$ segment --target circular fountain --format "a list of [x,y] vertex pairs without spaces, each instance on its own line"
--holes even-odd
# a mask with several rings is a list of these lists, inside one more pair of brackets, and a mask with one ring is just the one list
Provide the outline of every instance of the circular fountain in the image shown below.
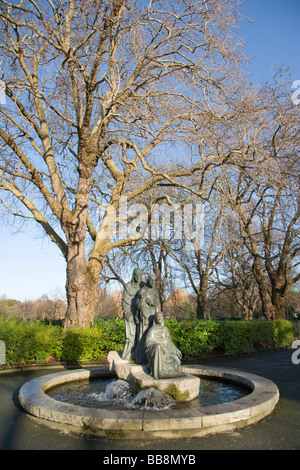
[[244,372],[219,368],[206,367],[201,365],[194,365],[187,367],[183,367],[183,373],[206,379],[211,378],[232,383],[248,389],[250,393],[243,397],[233,401],[205,406],[194,405],[192,401],[185,402],[185,407],[180,406],[162,409],[124,409],[94,408],[76,405],[59,401],[49,396],[47,392],[63,384],[100,378],[104,379],[115,377],[114,373],[107,367],[100,367],[61,372],[42,376],[26,383],[20,388],[19,399],[22,407],[32,415],[39,418],[42,422],[54,425],[60,429],[70,431],[114,438],[139,439],[197,437],[220,432],[229,431],[256,423],[271,413],[278,402],[279,394],[277,386],[271,381],[259,376]]
[[[136,439],[197,437],[220,432],[228,431],[255,423],[271,413],[279,400],[279,393],[275,384],[268,380],[249,373],[195,365],[187,367],[181,367],[181,353],[172,341],[168,328],[164,324],[163,314],[160,310],[159,294],[155,286],[154,275],[150,276],[145,284],[141,281],[142,271],[135,269],[132,280],[125,287],[122,300],[125,324],[125,345],[122,354],[112,350],[108,356],[109,367],[82,369],[52,374],[40,377],[25,384],[20,388],[19,397],[20,403],[25,410],[48,423],[56,423],[60,428],[114,438]],[[49,394],[54,388],[67,383],[79,383],[79,388],[83,388],[83,381],[90,381],[108,376],[123,380],[104,391],[104,399],[108,399],[104,406],[84,401],[69,403]],[[225,401],[220,400],[212,404],[203,404],[199,398],[203,377],[207,380],[217,379],[223,383],[230,383],[247,390],[242,397]],[[123,397],[128,406],[110,407],[111,403],[116,397],[118,402]]]

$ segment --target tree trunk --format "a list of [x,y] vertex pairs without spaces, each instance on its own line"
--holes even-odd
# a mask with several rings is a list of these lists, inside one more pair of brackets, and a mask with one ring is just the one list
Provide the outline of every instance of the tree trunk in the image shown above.
[[[100,273],[104,265],[104,261],[107,251],[103,253],[99,248],[99,242],[95,244],[88,262],[86,258],[85,233],[85,227],[81,229],[78,225],[73,229],[73,233],[71,229],[68,235],[67,272],[66,288],[67,302],[67,310],[65,318],[65,327],[87,327],[92,324],[94,317],[97,298],[99,279]],[[96,251],[96,244],[99,251]]]
[[197,299],[197,308],[196,313],[198,321],[199,320],[205,320],[207,315],[207,295],[206,288],[198,292]]
[[285,298],[284,293],[283,293],[281,288],[278,288],[274,286],[272,286],[272,301],[273,307],[275,311],[275,318],[278,319],[285,319]]
[[67,267],[67,279],[66,284],[67,304],[68,302],[65,320],[65,327],[80,327],[85,328],[92,325],[95,313],[95,308],[97,300],[99,277],[101,270],[100,264],[95,268],[94,263],[85,263],[85,257],[77,253],[69,261]]
[[253,271],[258,285],[262,306],[262,312],[265,317],[270,320],[275,318],[275,312],[273,307],[268,289],[266,280],[259,258],[255,256],[253,266]]
[[66,292],[68,305],[65,320],[65,328],[77,326],[80,327],[87,327],[92,323],[94,311],[96,295],[96,291],[98,286],[98,279],[93,279],[88,270],[86,261],[85,250],[85,243],[83,241],[77,244],[73,244],[68,247]]
[[254,286],[252,280],[244,282],[240,287],[234,289],[234,297],[241,309],[244,320],[253,320],[253,316],[258,298],[258,294],[256,294],[256,281]]
[[87,143],[82,137],[81,144],[82,148],[80,152],[80,162],[77,169],[79,176],[78,190],[76,196],[76,208],[75,206],[73,217],[66,219],[63,228],[66,235],[68,248],[67,257],[67,271],[66,292],[68,305],[65,320],[65,327],[87,327],[91,325],[93,321],[99,280],[99,275],[103,265],[99,266],[98,270],[92,269],[91,262],[86,260],[86,231],[87,211],[89,196],[91,178],[95,165],[95,159],[93,162],[93,156],[96,152],[91,142],[89,144],[89,152],[86,152]]
[[280,264],[277,270],[274,269],[270,263],[266,263],[267,269],[271,283],[271,297],[273,308],[275,313],[274,318],[279,319],[285,319],[285,298],[287,290],[287,286],[284,273],[282,268]]

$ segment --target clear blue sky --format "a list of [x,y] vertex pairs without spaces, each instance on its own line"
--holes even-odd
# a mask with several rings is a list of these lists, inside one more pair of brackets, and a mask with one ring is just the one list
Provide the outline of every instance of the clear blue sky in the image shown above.
[[246,48],[247,55],[250,57],[254,56],[250,70],[251,70],[255,82],[260,82],[271,77],[271,69],[274,64],[288,66],[290,69],[292,81],[296,80],[300,80],[300,29],[299,25],[300,13],[300,0],[245,0],[245,7],[241,8],[241,13],[251,18],[252,22],[244,21],[242,26],[241,35],[245,39],[248,44]]
[[[246,6],[240,11],[245,15],[251,18],[253,22],[244,21],[241,34],[248,44],[246,51],[250,57],[255,56],[250,69],[253,76],[253,81],[258,82],[271,78],[271,69],[274,64],[288,66],[291,74],[291,83],[296,80],[300,80],[300,30],[299,26],[300,12],[300,0],[246,0]],[[33,223],[30,229],[21,234],[11,235],[9,228],[0,225],[0,297],[5,294],[7,298],[13,298],[21,300],[28,299],[35,299],[44,294],[50,294],[59,289],[64,297],[65,273],[65,263],[57,247],[46,238],[39,239]]]

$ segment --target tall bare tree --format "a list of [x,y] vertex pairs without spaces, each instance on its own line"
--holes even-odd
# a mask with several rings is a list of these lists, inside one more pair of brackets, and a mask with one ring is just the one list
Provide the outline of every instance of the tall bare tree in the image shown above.
[[299,109],[291,103],[287,76],[276,73],[274,84],[267,84],[258,90],[242,104],[248,111],[241,126],[237,127],[235,138],[240,140],[240,148],[234,160],[224,170],[220,190],[227,196],[232,208],[239,218],[241,224],[243,241],[253,257],[253,271],[259,288],[264,316],[268,318],[284,318],[285,296],[293,284],[299,280],[300,276],[298,269],[299,263],[300,237],[299,224],[300,220],[299,151]]
[[222,241],[222,260],[216,268],[217,281],[216,284],[221,291],[227,291],[231,293],[235,303],[239,308],[241,316],[247,320],[252,320],[254,313],[259,302],[259,293],[258,286],[253,271],[253,258],[252,253],[248,250],[247,246],[244,242],[242,224],[240,218],[236,216],[228,206],[225,210],[224,221],[222,225],[221,235]]
[[[187,284],[191,287],[196,298],[196,314],[198,319],[201,320],[208,318],[208,300],[209,288],[212,284],[212,280],[217,266],[221,259],[222,255],[222,248],[220,244],[220,232],[222,225],[222,219],[224,208],[221,195],[215,191],[210,191],[209,200],[205,208],[202,204],[202,199],[198,198],[198,207],[202,206],[203,211],[198,224],[192,232],[187,234],[190,239],[187,245],[185,238],[182,243],[170,243],[169,250],[170,255],[184,274],[183,275],[187,280]],[[205,195],[205,191],[203,191],[203,198]]]
[[[116,247],[136,242],[140,234],[134,233],[117,240],[112,237],[111,228],[119,214],[120,198],[125,195],[129,201],[163,181],[177,185],[186,177],[198,171],[201,160],[177,154],[167,159],[171,142],[179,143],[188,136],[190,124],[194,116],[214,115],[214,105],[230,81],[231,73],[238,65],[241,55],[236,52],[239,45],[234,29],[238,19],[235,0],[171,0],[46,0],[42,2],[31,0],[10,1],[3,0],[0,5],[1,67],[7,103],[0,108],[1,124],[0,191],[9,195],[2,198],[3,204],[13,213],[36,221],[61,251],[67,262],[66,290],[68,302],[66,326],[88,325],[93,318],[98,280],[107,254]],[[97,219],[99,205],[105,206],[101,220]],[[92,242],[87,245],[87,234]]]

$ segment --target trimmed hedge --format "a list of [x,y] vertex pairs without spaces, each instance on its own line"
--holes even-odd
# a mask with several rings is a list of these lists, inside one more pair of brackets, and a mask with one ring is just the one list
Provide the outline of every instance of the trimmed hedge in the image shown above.
[[11,318],[6,318],[0,317],[0,340],[5,341],[6,353],[6,363],[10,365],[29,363],[41,363],[50,361],[51,359],[58,360],[61,356],[63,345],[63,338],[61,332],[61,328],[56,326],[46,325],[39,321],[34,321],[27,322],[23,319]]
[[222,342],[222,337],[220,333],[220,323],[216,321],[209,321],[187,320],[182,321],[175,319],[165,320],[165,324],[169,329],[172,340],[185,357],[193,357],[209,353],[218,348]]
[[119,350],[123,348],[124,342],[124,322],[118,318],[106,320],[96,319],[93,327],[87,328],[73,328],[62,332],[63,338],[63,348],[61,358],[62,361],[77,361],[81,362],[102,360],[106,356],[108,351],[113,350]]
[[217,350],[221,353],[230,354],[247,351],[252,351],[262,348],[271,348],[279,346],[286,346],[292,343],[294,336],[292,323],[286,320],[264,321],[199,321],[195,320],[191,321],[165,320],[165,324],[169,328],[172,339],[176,345],[181,351],[184,357],[193,357],[209,353]]
[[273,321],[241,321],[235,322],[227,321],[220,325],[220,332],[222,339],[222,344],[225,354],[232,354],[245,351],[251,351],[262,348],[269,348],[289,345],[293,340],[293,330],[291,322],[284,320],[275,320]]
[[294,338],[295,340],[300,339],[300,320],[294,320],[293,322],[292,320],[293,332]]
[[17,365],[21,364],[54,362],[58,361],[75,362],[98,361],[104,358],[109,350],[118,350],[123,348],[124,340],[124,322],[118,318],[113,320],[95,320],[95,326],[86,329],[76,328],[65,330],[60,325],[52,325],[47,322],[33,320],[28,322],[26,320],[6,317],[7,318],[0,317],[0,340],[5,341],[6,353],[6,361],[7,365]]
[[[76,328],[65,330],[60,325],[50,325],[40,321],[33,321],[27,322],[23,319],[7,318],[0,317],[0,340],[4,340],[6,348],[6,365],[15,365],[33,363],[44,363],[54,361],[86,362],[91,361],[98,361],[104,358],[110,350],[122,350],[124,343],[124,323],[120,318],[106,320],[96,319],[93,327],[82,329]],[[264,321],[206,321],[169,319],[164,321],[169,330],[173,341],[185,357],[193,357],[216,352],[230,354],[258,349],[290,345],[294,339],[293,326],[291,322],[286,320]]]

